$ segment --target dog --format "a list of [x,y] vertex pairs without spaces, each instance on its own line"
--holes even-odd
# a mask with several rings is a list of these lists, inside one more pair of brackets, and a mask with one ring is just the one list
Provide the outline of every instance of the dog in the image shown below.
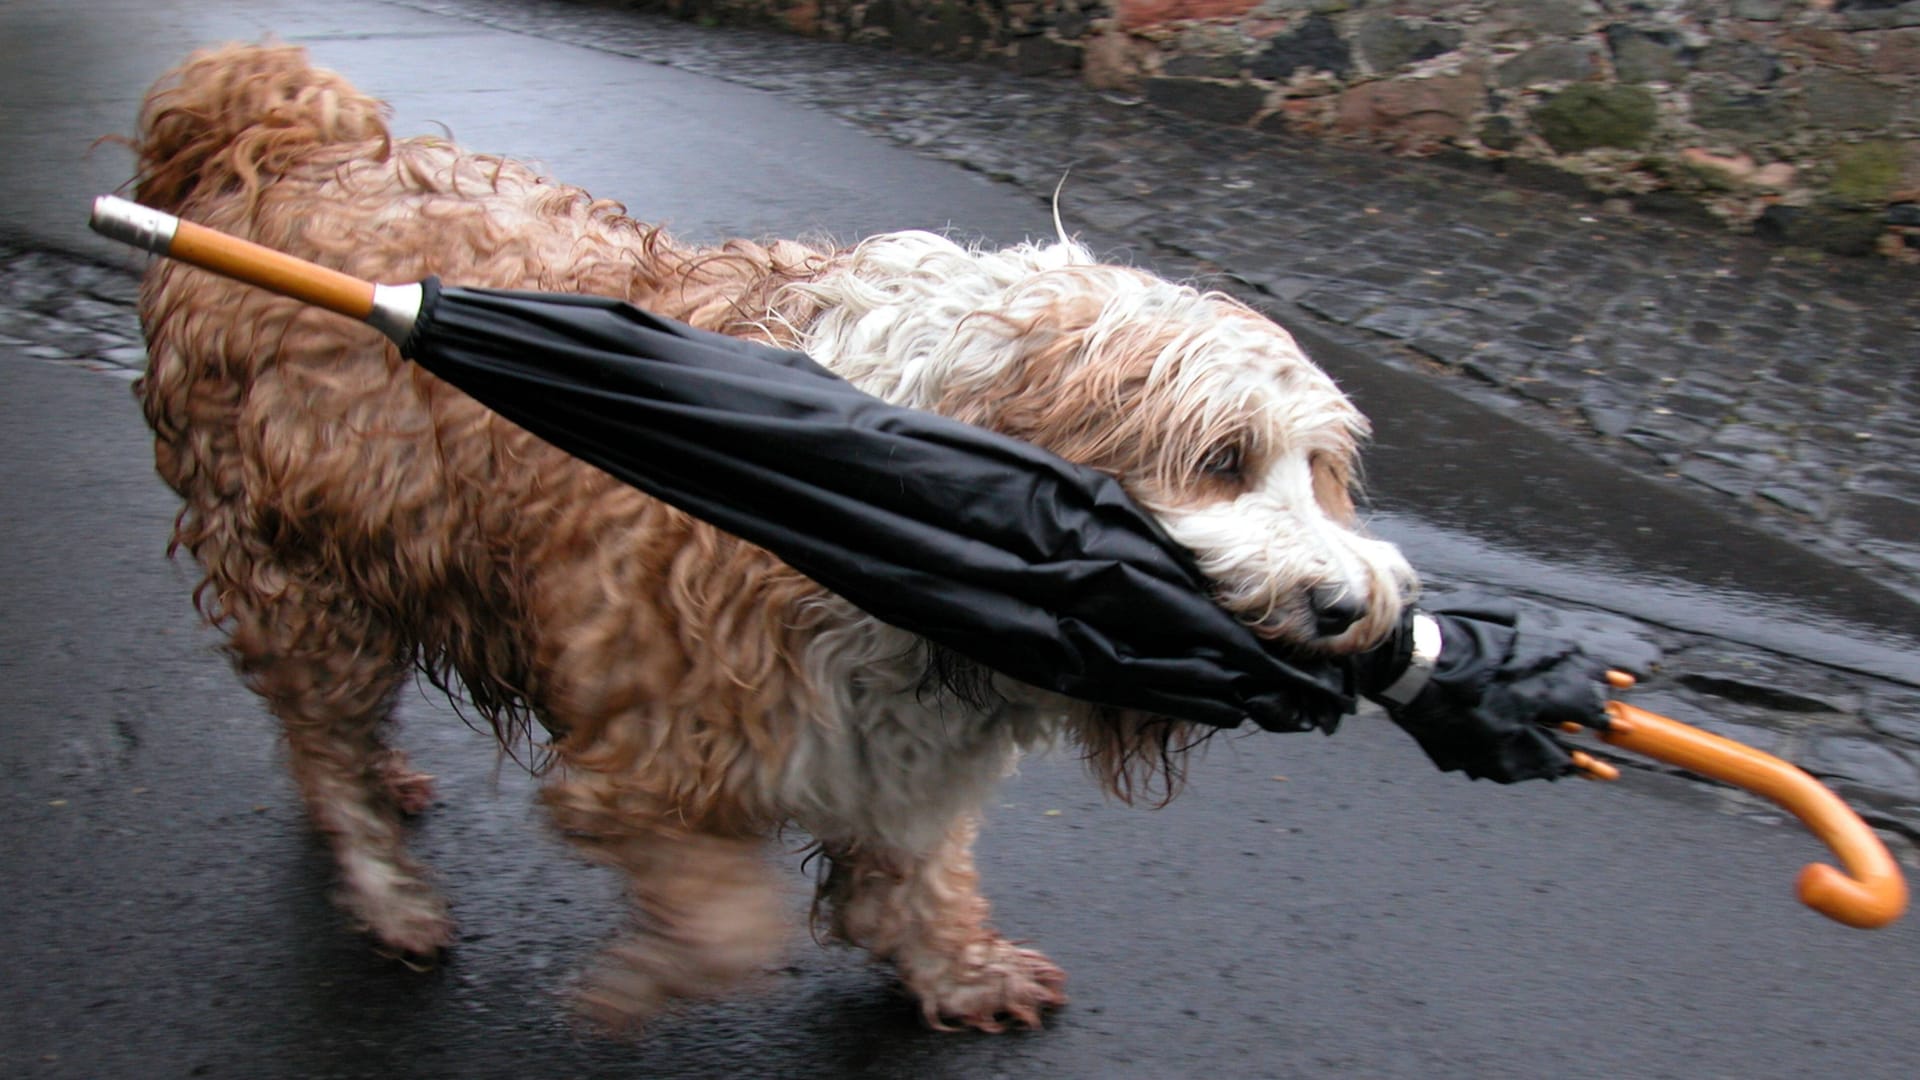
[[[204,570],[194,595],[241,676],[283,726],[291,774],[338,863],[337,903],[387,950],[432,957],[452,942],[450,910],[404,845],[403,818],[432,803],[431,785],[389,741],[395,695],[418,671],[486,716],[505,748],[536,747],[544,804],[561,834],[629,880],[637,918],[582,981],[582,1007],[613,1026],[641,1021],[673,1001],[720,995],[774,961],[788,931],[768,849],[783,829],[800,829],[815,848],[814,933],[890,961],[931,1025],[989,1030],[1036,1025],[1065,1000],[1063,971],[991,927],[970,854],[986,797],[1022,752],[1062,742],[1082,752],[1095,779],[1120,799],[1165,802],[1179,789],[1187,752],[1210,728],[1065,699],[978,669],[957,677],[927,643],[868,616],[759,549],[634,490],[528,434],[407,361],[370,328],[163,260],[147,272],[139,303],[151,361],[135,391],[155,435],[156,471],[183,499],[172,537]],[[388,131],[385,106],[288,45],[231,45],[195,54],[149,93],[134,142],[139,202],[365,278],[610,295],[706,329],[802,350],[872,394],[1018,437],[1113,475],[1196,558],[1222,604],[1264,636],[1325,654],[1359,652],[1391,632],[1416,580],[1396,548],[1364,535],[1355,519],[1355,456],[1368,424],[1282,328],[1235,300],[1098,260],[1067,236],[989,251],[920,231],[881,235],[847,248],[785,240],[693,246],[517,162]]]

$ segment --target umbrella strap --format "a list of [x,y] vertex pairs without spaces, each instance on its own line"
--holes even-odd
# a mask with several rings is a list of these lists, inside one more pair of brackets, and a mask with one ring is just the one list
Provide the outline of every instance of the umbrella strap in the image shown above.
[[1397,706],[1407,706],[1424,690],[1431,678],[1443,646],[1443,637],[1439,622],[1429,614],[1415,611],[1409,620],[1411,646],[1404,667],[1393,683],[1372,695],[1377,700]]

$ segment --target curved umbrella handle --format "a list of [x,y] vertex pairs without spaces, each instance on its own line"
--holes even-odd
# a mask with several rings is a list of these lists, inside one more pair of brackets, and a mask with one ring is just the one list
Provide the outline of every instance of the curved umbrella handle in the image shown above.
[[1798,878],[1798,895],[1803,903],[1837,921],[1858,928],[1879,928],[1899,919],[1909,904],[1905,879],[1880,838],[1838,796],[1806,772],[1772,755],[1616,700],[1607,706],[1612,725],[1595,733],[1606,743],[1716,779],[1769,798],[1791,812],[1836,853],[1845,871],[1820,863],[1807,864]]

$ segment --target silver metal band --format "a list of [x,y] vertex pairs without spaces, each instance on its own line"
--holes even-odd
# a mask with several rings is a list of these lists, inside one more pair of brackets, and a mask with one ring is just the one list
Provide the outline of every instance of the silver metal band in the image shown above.
[[163,256],[169,254],[178,224],[175,216],[118,197],[104,195],[95,198],[89,224],[93,230],[106,237]]
[[373,306],[365,321],[398,345],[404,345],[418,321],[424,300],[424,290],[419,282],[399,285],[375,284]]
[[1441,630],[1436,618],[1422,612],[1416,612],[1411,618],[1413,649],[1406,668],[1393,684],[1377,694],[1377,698],[1403,707],[1413,701],[1425,687],[1430,679],[1443,646]]

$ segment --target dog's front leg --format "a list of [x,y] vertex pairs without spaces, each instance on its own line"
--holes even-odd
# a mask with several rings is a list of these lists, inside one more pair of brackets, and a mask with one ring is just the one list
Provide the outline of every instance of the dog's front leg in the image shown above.
[[850,845],[827,845],[828,868],[820,883],[817,912],[829,934],[895,963],[908,990],[918,999],[930,1026],[952,1031],[949,1022],[997,1033],[1011,1025],[1039,1028],[1043,1011],[1065,1004],[1065,973],[1041,953],[1010,943],[987,923],[989,904],[979,893],[971,850],[978,826],[971,816],[956,825],[933,851],[922,855],[872,850]]
[[760,838],[699,830],[682,819],[675,810],[637,792],[622,790],[618,779],[582,771],[551,783],[542,794],[558,827],[592,857],[627,874],[640,919],[635,930],[606,949],[582,990],[578,1004],[588,1017],[618,1031],[638,1025],[673,1000],[714,998],[775,961],[790,928]]

